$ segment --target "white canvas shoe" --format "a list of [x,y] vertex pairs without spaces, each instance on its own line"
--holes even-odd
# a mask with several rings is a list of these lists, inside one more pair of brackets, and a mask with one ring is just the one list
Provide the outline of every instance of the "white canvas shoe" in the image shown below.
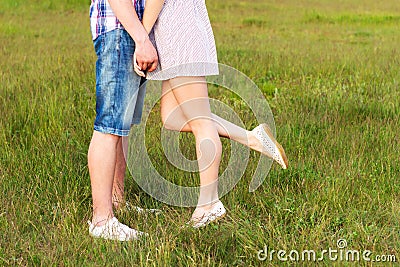
[[215,221],[221,218],[226,214],[226,210],[220,200],[213,205],[212,209],[198,218],[192,218],[189,223],[193,228],[198,228],[203,227],[214,221]]
[[261,124],[252,130],[252,131],[256,138],[260,141],[264,148],[263,153],[268,155],[280,165],[281,165],[283,169],[287,169],[288,165],[288,160],[285,154],[285,152],[282,146],[277,142],[269,128],[267,124]]
[[148,235],[146,233],[138,231],[127,226],[127,225],[120,223],[116,217],[113,217],[104,224],[105,225],[97,226],[93,225],[90,221],[88,221],[89,227],[89,234],[96,238],[100,238],[112,240],[125,241],[138,240],[140,237]]

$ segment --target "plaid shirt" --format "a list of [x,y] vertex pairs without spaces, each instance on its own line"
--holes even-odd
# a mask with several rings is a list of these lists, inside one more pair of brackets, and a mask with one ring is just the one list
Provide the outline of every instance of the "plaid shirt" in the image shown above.
[[[99,35],[108,32],[112,30],[123,28],[122,24],[120,22],[114,14],[109,4],[108,0],[91,0],[90,13],[90,22],[92,37],[94,41]],[[141,21],[144,10],[145,0],[132,0],[134,6],[138,16]]]

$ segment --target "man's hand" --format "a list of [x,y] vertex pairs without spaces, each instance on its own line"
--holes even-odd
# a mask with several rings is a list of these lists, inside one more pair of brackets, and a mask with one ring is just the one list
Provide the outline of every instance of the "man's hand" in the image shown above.
[[135,9],[131,0],[108,0],[114,13],[120,21],[126,30],[135,42],[136,46],[136,51],[135,49],[137,64],[142,72],[149,71],[153,71],[157,68],[158,60],[157,52],[149,39],[147,32],[138,18]]
[[157,66],[158,62],[158,58],[156,49],[154,47],[150,41],[148,37],[145,39],[143,43],[136,43],[136,47],[134,57],[134,67],[136,63],[140,71],[144,72],[146,71],[150,72],[155,70]]

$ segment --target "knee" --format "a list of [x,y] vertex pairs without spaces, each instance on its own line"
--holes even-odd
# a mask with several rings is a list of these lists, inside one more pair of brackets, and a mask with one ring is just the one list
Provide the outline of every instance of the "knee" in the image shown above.
[[215,155],[218,161],[221,160],[222,152],[222,145],[220,140],[219,137],[214,141],[215,151]]
[[189,122],[188,123],[188,124],[191,128],[194,135],[197,136],[207,136],[212,137],[219,134],[218,133],[217,130],[214,124],[211,120],[200,118],[202,119],[196,119]]
[[105,137],[104,137],[107,141],[115,143],[114,142],[116,143],[120,141],[122,137],[117,135],[111,134],[105,134]]
[[201,158],[207,162],[208,162],[208,164],[215,161],[219,161],[221,160],[222,150],[222,146],[219,138],[212,138],[207,136],[205,137],[200,139],[198,144],[199,146],[198,148],[201,152]]
[[93,138],[101,142],[114,143],[118,143],[121,139],[122,137],[117,135],[105,133],[97,132],[99,131],[94,131]]
[[219,155],[222,153],[222,146],[220,138],[216,126],[215,128],[215,124],[208,120],[197,120],[190,123],[190,127],[191,127],[193,133],[200,143],[202,143],[208,140],[211,142],[216,154]]

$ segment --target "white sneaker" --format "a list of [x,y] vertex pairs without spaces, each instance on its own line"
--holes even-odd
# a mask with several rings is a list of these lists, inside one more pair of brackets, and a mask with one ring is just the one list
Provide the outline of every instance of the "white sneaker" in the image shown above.
[[282,146],[277,142],[269,128],[267,124],[261,124],[252,130],[252,131],[256,138],[260,141],[263,146],[264,150],[262,151],[264,152],[279,164],[281,165],[283,169],[287,169],[288,164],[288,160],[285,154],[285,152]]
[[113,240],[123,241],[138,240],[140,237],[148,235],[146,233],[138,231],[127,226],[127,225],[120,223],[116,217],[114,217],[107,221],[104,225],[98,226],[93,225],[90,221],[88,221],[89,227],[89,233],[92,237]]
[[219,201],[215,203],[210,211],[206,213],[202,216],[198,218],[192,218],[189,223],[193,228],[198,228],[203,227],[214,221],[221,218],[226,214],[226,210],[223,205],[221,201]]

